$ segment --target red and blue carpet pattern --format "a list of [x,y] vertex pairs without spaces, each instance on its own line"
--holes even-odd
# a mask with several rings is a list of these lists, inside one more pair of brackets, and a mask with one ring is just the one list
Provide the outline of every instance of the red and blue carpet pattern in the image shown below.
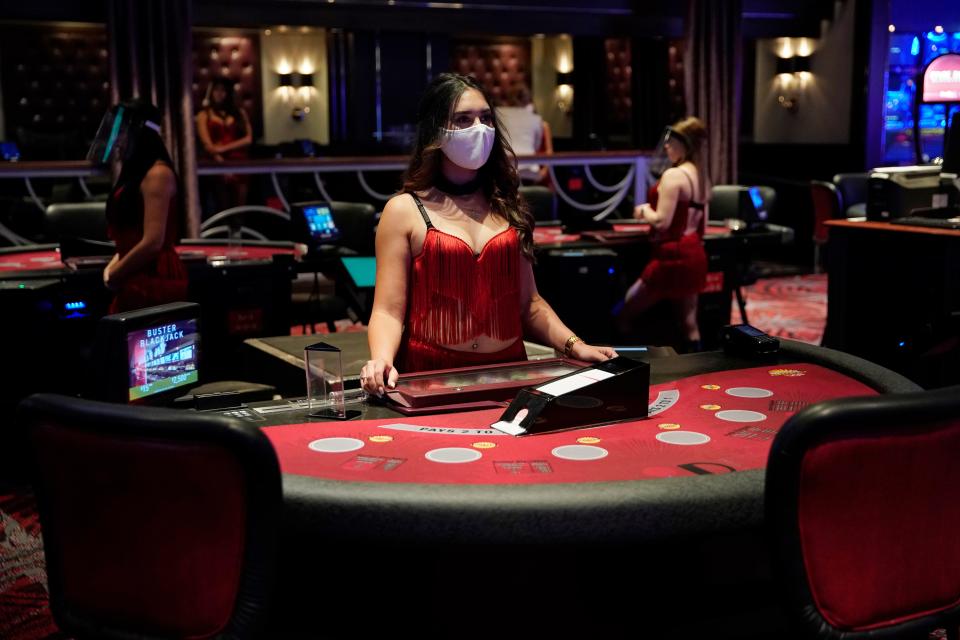
[[55,626],[49,609],[43,547],[38,516],[32,494],[25,492],[5,492],[0,492],[0,637],[9,640],[57,639],[66,638]]
[[[788,338],[812,344],[819,344],[825,328],[827,312],[827,274],[812,274],[807,275],[760,279],[755,284],[745,288],[744,292],[749,323],[773,336]],[[733,322],[739,321],[739,312],[735,303],[731,318]]]

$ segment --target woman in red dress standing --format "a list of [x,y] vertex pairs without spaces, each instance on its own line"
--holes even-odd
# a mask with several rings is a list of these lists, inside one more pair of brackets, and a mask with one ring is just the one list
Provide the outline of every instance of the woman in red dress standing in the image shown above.
[[109,312],[114,313],[185,300],[187,295],[187,272],[174,248],[181,236],[184,212],[181,193],[171,160],[160,135],[161,114],[155,106],[139,102],[127,102],[112,108],[105,117],[88,158],[102,164],[114,160],[120,163],[119,176],[111,191],[106,208],[109,235],[116,244],[117,252],[103,272],[104,285],[116,293]]
[[[249,157],[249,147],[252,142],[252,133],[249,118],[244,109],[238,106],[235,99],[234,83],[230,78],[218,77],[211,81],[206,102],[206,107],[197,114],[196,119],[197,134],[208,157],[217,161],[245,159]],[[218,208],[222,210],[231,207],[246,204],[248,188],[248,176],[229,174],[220,177],[218,181]]]
[[649,202],[636,207],[632,216],[652,224],[652,255],[641,276],[628,290],[617,318],[620,331],[628,336],[638,315],[661,300],[670,300],[686,340],[683,351],[698,351],[701,338],[697,321],[697,301],[706,279],[707,261],[703,240],[708,211],[709,187],[701,156],[707,132],[703,122],[694,117],[689,117],[666,129],[664,149],[672,167],[666,170],[648,195]]
[[404,178],[403,193],[389,200],[383,212],[376,236],[377,268],[375,294],[368,336],[371,358],[361,370],[362,388],[376,395],[395,385],[400,371],[407,372],[525,360],[524,335],[582,361],[601,361],[616,355],[611,348],[587,345],[568,329],[537,291],[532,269],[533,247],[533,221],[519,193],[516,160],[484,92],[472,78],[452,73],[439,74],[426,90],[419,107],[416,146]]

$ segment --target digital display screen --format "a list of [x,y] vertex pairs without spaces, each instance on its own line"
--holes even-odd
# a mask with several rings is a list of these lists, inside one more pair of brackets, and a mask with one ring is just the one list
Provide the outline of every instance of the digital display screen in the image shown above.
[[740,325],[738,328],[742,333],[752,337],[759,337],[765,335],[763,332],[755,328],[750,325]]
[[325,205],[304,207],[303,212],[309,234],[315,239],[325,240],[334,238],[338,235],[338,231],[333,219],[331,212],[330,207]]
[[354,285],[359,288],[373,288],[375,285],[376,267],[376,261],[375,257],[369,256],[352,256],[340,258],[348,274],[353,281]]
[[946,53],[931,61],[924,73],[923,84],[923,102],[960,102],[960,54]]
[[140,330],[132,331],[127,334],[129,383],[129,400],[133,401],[198,381],[198,358],[199,336],[196,318],[168,323]]
[[398,390],[412,392],[437,391],[481,385],[485,385],[512,382],[535,381],[559,377],[577,371],[580,367],[574,365],[553,363],[541,365],[533,363],[514,366],[497,368],[486,371],[478,371],[461,373],[457,372],[405,379],[398,383]]
[[764,202],[758,187],[750,187],[749,190],[750,197],[757,213],[757,217],[761,220],[766,220],[767,216],[767,212],[764,206]]
[[19,160],[20,156],[19,150],[16,144],[12,142],[0,142],[0,157],[6,161],[14,161]]

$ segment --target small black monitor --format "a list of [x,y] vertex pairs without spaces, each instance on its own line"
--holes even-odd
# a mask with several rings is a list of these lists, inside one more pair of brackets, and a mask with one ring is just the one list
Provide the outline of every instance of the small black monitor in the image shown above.
[[320,245],[335,243],[340,236],[340,232],[334,221],[331,204],[325,201],[294,203],[291,208],[291,219],[297,240],[303,242],[312,250],[316,250]]
[[960,174],[960,111],[954,111],[951,119],[946,130],[942,168],[943,173]]
[[94,395],[101,400],[120,403],[151,404],[166,404],[200,380],[200,304],[179,302],[104,316],[98,323],[94,357],[97,368]]

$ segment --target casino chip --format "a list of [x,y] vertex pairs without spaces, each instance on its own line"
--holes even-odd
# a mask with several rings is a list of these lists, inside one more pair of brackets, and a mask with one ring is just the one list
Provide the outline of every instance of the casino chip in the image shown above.
[[658,429],[665,430],[675,430],[680,429],[681,425],[674,423],[662,423],[658,425]]
[[376,443],[382,443],[391,442],[393,439],[393,437],[388,435],[376,435],[369,437],[369,441]]
[[719,385],[713,384],[706,384],[701,386],[702,389],[709,390],[718,390],[721,388]]
[[795,377],[799,377],[805,375],[804,371],[793,369],[774,369],[767,372],[772,376]]
[[705,405],[700,405],[700,408],[706,410],[711,411],[715,411],[721,409],[721,406],[716,404],[703,404]]
[[582,437],[577,439],[577,442],[581,444],[596,444],[602,441],[601,439],[596,437]]
[[479,449],[491,449],[496,447],[496,443],[481,441],[480,442],[476,442],[472,444],[473,447]]

